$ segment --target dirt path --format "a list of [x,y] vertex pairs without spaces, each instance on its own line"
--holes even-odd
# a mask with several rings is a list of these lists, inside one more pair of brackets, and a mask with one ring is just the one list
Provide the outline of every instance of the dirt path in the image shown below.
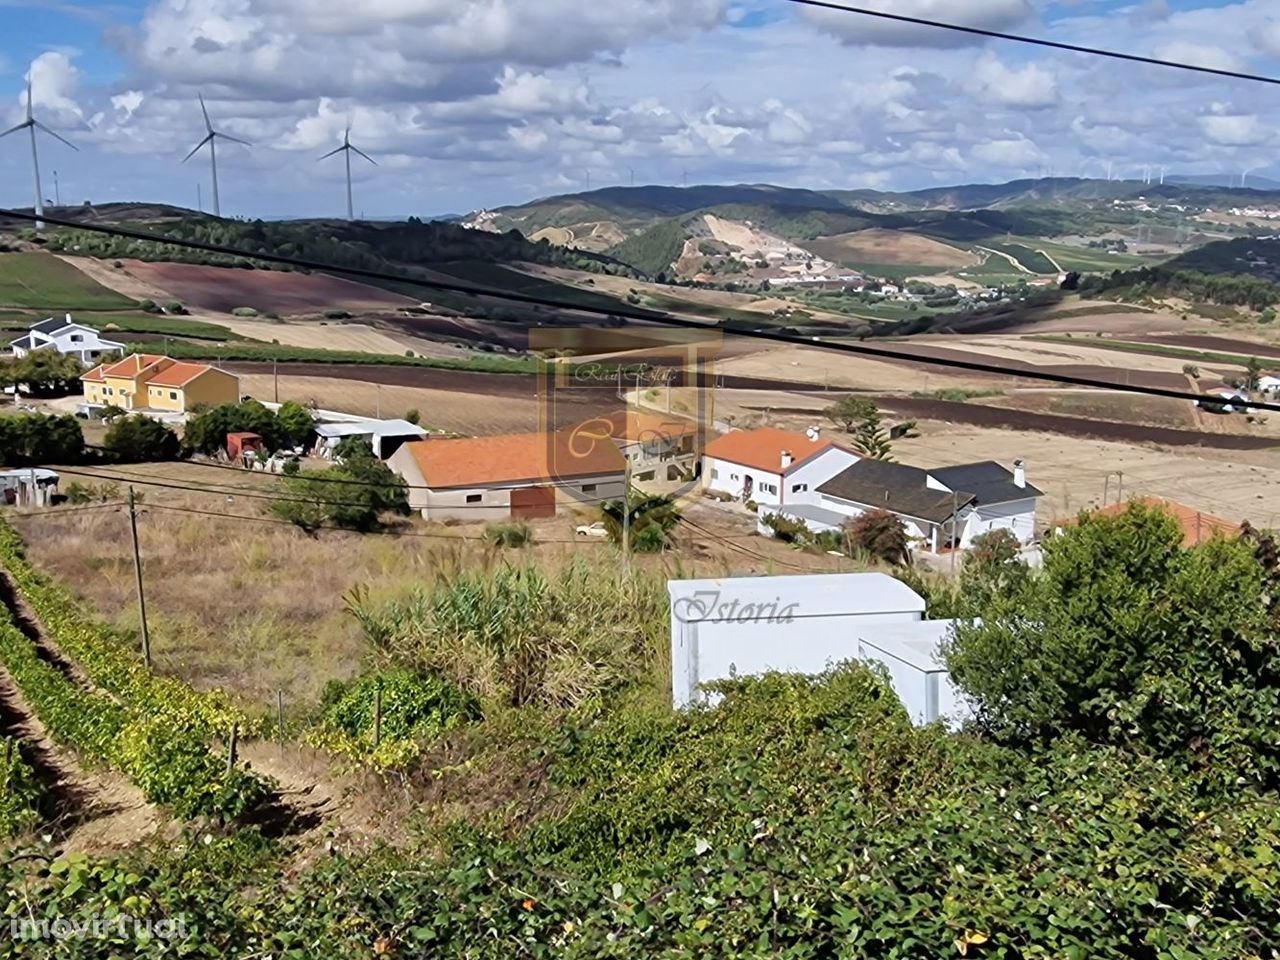
[[975,248],[992,255],[998,256],[1006,260],[1019,272],[1027,274],[1033,274],[1033,272],[1022,264],[1014,256],[986,247],[978,246]]

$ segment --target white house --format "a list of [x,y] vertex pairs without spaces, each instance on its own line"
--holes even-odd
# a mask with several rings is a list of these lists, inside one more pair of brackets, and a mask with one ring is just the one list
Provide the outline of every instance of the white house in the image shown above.
[[316,423],[315,428],[317,439],[314,454],[331,460],[340,441],[351,437],[360,438],[369,443],[375,455],[383,460],[388,460],[403,443],[428,437],[428,432],[420,426],[401,419],[385,420],[367,420],[333,423]]
[[956,725],[968,716],[967,704],[951,683],[939,656],[940,644],[950,636],[956,622],[925,620],[925,600],[901,581],[882,573],[754,577],[669,581],[673,704],[677,709],[707,700],[703,685],[712,681],[770,672],[816,674],[844,661],[856,660],[883,664],[897,695],[916,724],[942,720]]
[[852,518],[873,510],[886,510],[898,516],[917,547],[933,552],[953,545],[965,550],[976,536],[998,528],[1008,529],[1024,543],[1034,538],[1036,503],[1042,492],[1026,483],[1025,468],[1019,460],[1012,472],[992,461],[927,470],[917,467],[865,458],[819,486],[819,508]]
[[1259,378],[1258,383],[1258,391],[1264,394],[1271,395],[1275,395],[1280,394],[1280,377],[1272,375],[1267,375]]
[[770,427],[752,430],[732,431],[717,438],[705,446],[701,479],[706,490],[727,494],[740,501],[752,501],[761,505],[817,503],[817,487],[859,459],[855,453],[820,437],[816,428],[806,435]]
[[123,355],[125,347],[123,343],[102,339],[95,328],[73,322],[70,313],[63,318],[50,318],[32,326],[25,335],[14,340],[10,345],[15,358],[25,357],[34,350],[51,349],[59,353],[73,356],[86,365],[95,365],[102,357]]

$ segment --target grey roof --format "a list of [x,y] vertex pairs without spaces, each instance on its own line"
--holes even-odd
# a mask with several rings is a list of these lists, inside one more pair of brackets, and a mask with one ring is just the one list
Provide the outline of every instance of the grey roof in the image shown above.
[[391,420],[368,420],[364,421],[320,424],[315,424],[315,431],[318,436],[328,439],[351,436],[387,436],[392,437],[407,436],[426,437],[428,432],[419,426],[402,419]]
[[33,325],[30,329],[34,331],[49,335],[69,325],[69,321],[64,317],[50,318]]
[[995,461],[984,461],[942,468],[929,471],[932,477],[950,489],[973,494],[976,502],[981,505],[996,504],[1042,496],[1042,491],[1029,484],[1020,487],[1015,484],[1013,473]]
[[760,512],[777,514],[805,521],[823,524],[836,528],[840,528],[849,516],[811,504],[784,504],[776,505],[760,506]]
[[954,494],[928,488],[926,482],[928,474],[924,469],[869,458],[857,462],[817,488],[820,493],[868,507],[886,510],[912,518],[935,522],[950,520],[954,510],[970,504],[975,497],[966,492]]
[[11,347],[28,348],[32,347],[31,336],[27,334],[13,340],[10,345]]

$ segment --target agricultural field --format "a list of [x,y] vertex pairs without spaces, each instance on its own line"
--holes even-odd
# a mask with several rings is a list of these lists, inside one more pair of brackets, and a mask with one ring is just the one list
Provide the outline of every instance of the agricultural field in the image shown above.
[[947,269],[961,269],[978,265],[981,259],[969,251],[929,237],[904,231],[873,228],[809,241],[804,244],[805,249],[828,260],[848,266],[857,265],[899,267],[908,267],[912,270],[942,272]]
[[1097,272],[1110,272],[1116,269],[1125,270],[1150,264],[1152,260],[1130,254],[1111,253],[1107,250],[1035,238],[1020,238],[1015,240],[1024,247],[1041,251],[1051,257],[1064,271]]
[[15,308],[55,312],[109,310],[124,310],[136,308],[135,302],[97,283],[80,271],[48,253],[0,253],[0,308]]
[[416,306],[419,301],[374,287],[328,275],[204,266],[188,264],[124,260],[124,269],[144,283],[166,292],[173,298],[200,310],[229,313],[239,308],[252,308],[261,313],[273,312],[281,315],[312,314],[335,309],[353,311],[388,309],[404,306]]

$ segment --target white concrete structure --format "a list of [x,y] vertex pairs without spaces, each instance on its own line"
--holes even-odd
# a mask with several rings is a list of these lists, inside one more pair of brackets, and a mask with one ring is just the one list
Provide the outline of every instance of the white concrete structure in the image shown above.
[[751,501],[761,505],[816,503],[818,486],[859,460],[856,454],[827,440],[775,428],[762,428],[755,430],[729,432],[708,443],[703,455],[702,480],[705,489],[729,495],[742,502]]
[[815,534],[839,531],[849,516],[814,504],[792,504],[790,505],[769,505],[761,506],[758,511],[757,532],[764,536],[773,536],[773,531],[765,522],[769,516],[777,515],[783,518],[804,523],[809,530]]
[[12,341],[11,348],[14,357],[21,358],[36,350],[48,349],[66,355],[73,356],[87,366],[93,366],[105,356],[122,356],[125,348],[123,343],[103,339],[95,328],[73,322],[70,313],[63,318],[50,318],[32,326],[25,335]]
[[1273,395],[1280,394],[1280,377],[1268,375],[1259,378],[1258,383],[1258,391],[1264,394]]
[[316,423],[315,428],[317,439],[316,455],[332,459],[337,445],[347,437],[358,437],[369,442],[376,456],[384,460],[389,459],[401,445],[412,440],[419,440],[428,436],[427,430],[401,419],[386,420],[366,420],[332,423]]
[[759,675],[770,671],[815,674],[851,659],[885,664],[896,692],[915,722],[963,720],[963,707],[938,660],[937,649],[952,627],[953,621],[925,621],[925,600],[903,583],[883,573],[673,580],[667,583],[671,604],[672,696],[676,708],[705,701],[704,683],[736,676]]

